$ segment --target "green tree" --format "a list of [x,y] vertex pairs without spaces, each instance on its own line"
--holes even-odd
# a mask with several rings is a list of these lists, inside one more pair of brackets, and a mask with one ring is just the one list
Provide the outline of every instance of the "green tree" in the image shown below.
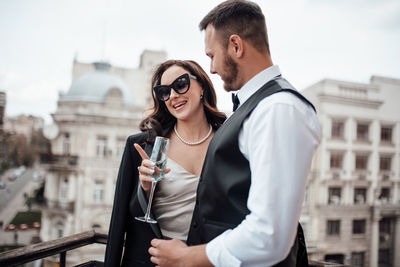
[[33,132],[30,141],[28,141],[26,136],[22,134],[18,134],[5,132],[1,132],[0,137],[0,173],[9,168],[20,166],[20,165],[31,166],[38,160],[41,153],[46,153],[48,154],[51,150],[51,146],[49,141],[44,137],[41,129]]

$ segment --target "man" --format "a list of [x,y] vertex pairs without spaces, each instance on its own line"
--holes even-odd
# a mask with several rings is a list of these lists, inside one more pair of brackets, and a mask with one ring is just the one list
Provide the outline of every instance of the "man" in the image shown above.
[[308,264],[302,228],[298,225],[305,188],[307,175],[310,167],[313,153],[319,143],[320,135],[320,128],[313,106],[282,78],[278,67],[273,65],[270,54],[264,16],[258,5],[248,1],[233,0],[224,2],[212,10],[200,23],[200,29],[205,31],[205,50],[211,60],[210,71],[221,76],[226,91],[238,91],[235,103],[239,107],[216,133],[209,146],[198,188],[195,208],[187,242],[189,246],[177,240],[152,240],[149,252],[152,256],[151,261],[160,266],[305,266]]

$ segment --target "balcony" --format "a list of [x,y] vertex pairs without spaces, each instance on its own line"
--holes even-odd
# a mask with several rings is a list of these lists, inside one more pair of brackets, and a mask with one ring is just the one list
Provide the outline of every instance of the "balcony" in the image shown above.
[[[59,254],[59,267],[65,267],[67,252],[71,250],[95,243],[100,244],[107,244],[107,234],[97,232],[93,230],[61,238],[54,240],[31,245],[24,247],[11,250],[0,253],[0,266],[17,266],[29,262]],[[310,267],[344,267],[349,265],[317,261],[309,261]],[[82,264],[76,265],[74,267],[102,267],[104,263],[96,261],[90,261]]]
[[60,201],[51,200],[45,199],[44,203],[42,205],[43,208],[53,213],[60,212],[64,212],[66,211],[70,213],[73,213],[74,211],[75,202],[73,201],[64,202]]
[[380,177],[380,181],[383,182],[390,182],[395,175],[394,172],[393,172],[389,170],[380,170],[378,176]]
[[43,153],[41,154],[40,155],[40,162],[47,170],[52,171],[75,171],[78,164],[78,156],[69,155],[65,155],[47,154]]
[[[100,233],[93,230],[53,240],[32,245],[0,253],[0,266],[15,266],[41,259],[51,256],[59,254],[59,267],[66,267],[66,255],[68,251],[81,247],[95,243],[102,244],[106,244],[108,236],[104,233]],[[310,261],[310,267],[343,267],[347,265],[316,261]],[[92,261],[77,265],[74,267],[102,267],[104,263],[96,261]]]
[[[54,240],[31,245],[24,247],[0,253],[0,266],[15,266],[41,259],[58,254],[60,255],[59,266],[64,267],[66,266],[66,253],[71,250],[91,244],[95,243],[106,244],[107,240],[107,235],[102,233],[98,233],[93,230],[61,238]],[[80,266],[103,266],[102,263],[92,261]]]

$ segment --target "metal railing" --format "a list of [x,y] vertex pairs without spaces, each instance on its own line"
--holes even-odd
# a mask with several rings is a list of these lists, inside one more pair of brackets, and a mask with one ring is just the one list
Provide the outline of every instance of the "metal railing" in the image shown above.
[[[59,267],[66,267],[66,255],[68,251],[81,247],[95,243],[106,244],[108,235],[104,233],[100,233],[92,230],[54,240],[31,245],[0,253],[0,266],[15,266],[41,259],[58,254],[59,254]],[[310,267],[343,267],[347,265],[316,261],[310,261]],[[75,266],[76,267],[90,267],[88,266],[98,267],[103,266],[103,262],[92,261]]]
[[74,208],[75,202],[73,201],[69,201],[65,202],[54,200],[50,200],[46,198],[45,197],[44,202],[42,205],[42,208],[48,209],[54,212],[61,212],[66,211],[72,213],[74,212]]
[[[91,244],[95,243],[106,244],[107,242],[107,234],[99,233],[93,230],[53,240],[31,245],[24,247],[0,253],[0,266],[14,266],[41,259],[58,254],[60,255],[60,267],[65,267],[66,259],[66,255],[67,251]],[[89,264],[84,266],[90,266]]]
[[74,155],[62,155],[47,153],[41,153],[40,156],[40,163],[45,165],[48,164],[60,166],[77,166],[78,162],[78,156]]

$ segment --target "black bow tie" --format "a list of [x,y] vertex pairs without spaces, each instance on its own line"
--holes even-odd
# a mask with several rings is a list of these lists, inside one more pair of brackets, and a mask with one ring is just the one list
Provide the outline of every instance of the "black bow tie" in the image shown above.
[[233,94],[232,92],[233,111],[234,113],[238,107],[240,103],[239,98],[238,99],[237,94]]

